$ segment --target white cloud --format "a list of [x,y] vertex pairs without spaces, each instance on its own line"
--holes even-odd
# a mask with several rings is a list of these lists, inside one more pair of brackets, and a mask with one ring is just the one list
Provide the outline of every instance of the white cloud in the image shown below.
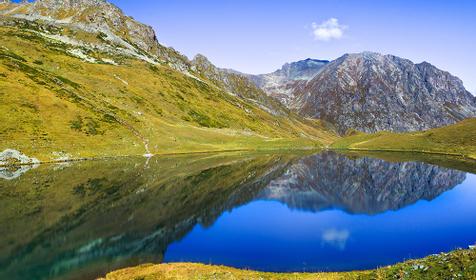
[[328,229],[323,232],[322,237],[322,242],[323,244],[327,244],[335,247],[339,249],[340,250],[344,250],[346,246],[348,240],[350,236],[350,232],[348,230],[344,230]]
[[347,28],[347,26],[339,24],[339,20],[336,18],[331,18],[327,20],[321,23],[322,24],[312,23],[313,34],[315,39],[316,40],[325,41],[329,41],[333,39],[339,39],[343,37],[344,33],[344,32]]

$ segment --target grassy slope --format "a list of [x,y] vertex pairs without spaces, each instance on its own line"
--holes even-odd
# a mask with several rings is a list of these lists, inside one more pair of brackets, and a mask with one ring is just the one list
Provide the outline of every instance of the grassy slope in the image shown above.
[[394,133],[382,132],[374,134],[366,134],[360,133],[337,140],[331,146],[338,149],[365,150],[394,151],[415,151],[420,152],[462,155],[476,159],[476,119],[468,119],[453,125],[429,130],[421,132],[403,133],[398,134]]
[[125,269],[110,273],[103,279],[110,280],[143,279],[143,280],[174,279],[268,279],[381,279],[476,279],[476,250],[459,250],[447,254],[445,253],[428,257],[423,259],[409,261],[399,264],[370,271],[339,273],[269,273],[241,270],[220,266],[212,266],[199,264],[177,263],[178,264],[143,265],[138,267]]
[[[88,63],[66,52],[74,47],[44,37],[34,32],[34,24],[20,27],[0,27],[0,150],[14,148],[42,160],[54,160],[60,151],[75,158],[102,156],[135,155],[146,153],[145,143],[154,154],[245,149],[285,148],[300,147],[314,147],[332,142],[335,136],[325,131],[318,122],[286,117],[276,117],[227,93],[206,81],[200,81],[165,66],[154,66],[138,60],[105,53],[88,53],[90,57],[112,59],[121,65],[96,64]],[[76,32],[73,36],[88,40],[90,35]]]

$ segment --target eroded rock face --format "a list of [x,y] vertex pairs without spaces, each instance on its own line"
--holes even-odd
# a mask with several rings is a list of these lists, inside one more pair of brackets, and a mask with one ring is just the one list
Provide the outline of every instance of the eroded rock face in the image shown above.
[[137,45],[142,49],[149,52],[154,51],[157,47],[156,35],[152,27],[143,24],[136,21],[130,17],[124,15],[120,9],[112,4],[104,0],[38,0],[28,7],[28,14],[32,16],[42,16],[51,17],[66,22],[75,23],[77,26],[82,24],[90,28],[94,28],[107,34],[109,32],[122,37],[127,37],[132,43]]
[[398,132],[422,130],[452,124],[463,119],[476,116],[476,98],[466,91],[461,80],[447,72],[440,70],[428,63],[415,64],[410,61],[394,56],[367,52],[356,54],[347,54],[323,67],[315,77],[292,93],[296,97],[290,102],[290,107],[296,110],[303,116],[322,119],[334,124],[341,133],[345,133],[349,129],[355,129],[366,132],[373,132],[385,130]]
[[393,163],[371,158],[361,158],[353,160],[341,155],[330,152],[304,158],[290,167],[283,176],[275,179],[263,190],[259,197],[282,201],[292,208],[319,211],[324,209],[337,208],[353,213],[375,214],[391,210],[397,210],[421,200],[432,200],[444,192],[463,182],[466,177],[466,173],[427,164],[416,162]]

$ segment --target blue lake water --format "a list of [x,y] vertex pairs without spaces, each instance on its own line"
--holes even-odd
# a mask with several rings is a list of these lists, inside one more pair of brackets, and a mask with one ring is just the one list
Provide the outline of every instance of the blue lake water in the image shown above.
[[316,154],[295,154],[235,153],[192,155],[146,159],[138,158],[56,165],[44,165],[34,168],[0,169],[0,279],[94,279],[116,269],[147,263],[178,262],[198,262],[269,271],[342,271],[373,268],[460,248],[466,248],[476,242],[476,163],[447,157],[401,154],[345,155],[332,152],[323,152]]
[[388,211],[374,215],[360,214],[351,214],[339,209],[328,209],[317,212],[292,209],[282,202],[270,200],[256,200],[222,215],[213,226],[207,228],[199,225],[183,239],[169,246],[164,259],[171,262],[187,261],[223,264],[269,271],[307,271],[368,269],[398,262],[406,259],[423,257],[435,253],[446,252],[459,247],[465,248],[476,242],[476,176],[471,174],[464,182],[430,202],[421,201],[396,211]]

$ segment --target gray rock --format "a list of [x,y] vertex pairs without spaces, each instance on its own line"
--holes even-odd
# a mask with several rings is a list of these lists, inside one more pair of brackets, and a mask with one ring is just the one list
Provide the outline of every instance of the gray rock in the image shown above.
[[422,130],[451,124],[467,118],[476,116],[476,98],[466,91],[461,80],[447,72],[440,70],[426,62],[415,64],[409,60],[390,55],[383,55],[375,53],[366,52],[357,54],[347,54],[324,66],[314,78],[296,90],[290,106],[304,116],[325,120],[335,125],[341,133],[345,133],[348,129],[355,129],[366,132],[373,132],[385,130],[398,132]]
[[4,165],[8,165],[11,160],[13,160],[19,163],[20,164],[36,164],[40,163],[38,159],[29,157],[19,151],[12,149],[7,149],[0,153],[0,166]]
[[115,47],[119,46],[143,57],[143,60],[150,62],[158,61],[166,63],[177,70],[185,72],[189,66],[189,62],[187,58],[171,48],[165,47],[158,42],[156,34],[152,27],[141,23],[126,15],[116,6],[105,0],[38,0],[34,2],[23,2],[12,6],[1,13],[12,18],[18,18],[33,21],[41,21],[53,25],[93,33]]

